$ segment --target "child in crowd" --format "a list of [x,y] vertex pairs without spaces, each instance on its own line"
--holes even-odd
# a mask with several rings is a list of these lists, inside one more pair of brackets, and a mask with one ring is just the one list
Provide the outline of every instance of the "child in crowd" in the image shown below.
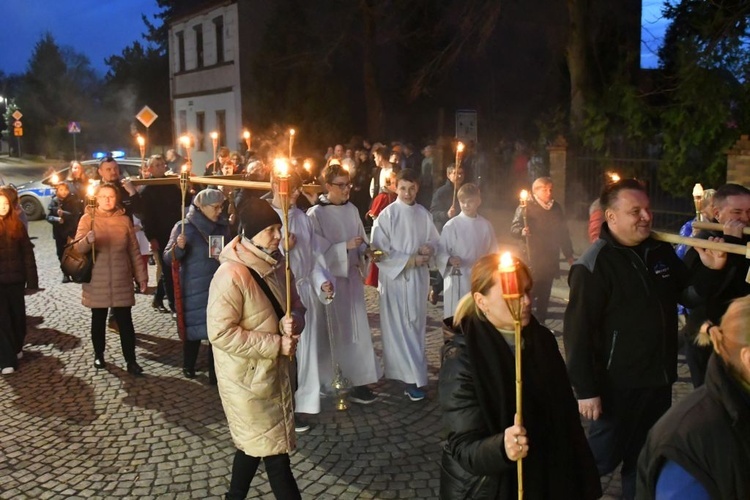
[[[68,183],[64,181],[59,183],[55,187],[55,194],[49,204],[48,209],[47,221],[52,225],[53,238],[55,241],[58,260],[61,261],[65,246],[68,242],[68,238],[74,238],[83,211],[83,207],[81,201],[76,193],[72,192]],[[64,275],[61,282],[66,283],[70,282],[70,276]]]
[[419,388],[427,385],[427,359],[425,353],[425,340],[429,279],[428,264],[434,254],[439,242],[439,235],[429,212],[422,206],[416,203],[418,188],[418,175],[414,170],[404,169],[397,174],[396,181],[397,200],[385,208],[375,221],[372,232],[372,242],[374,247],[382,250],[383,254],[378,263],[379,271],[380,317],[381,321],[385,372],[387,378],[401,380],[407,384],[405,394],[413,401],[419,401],[425,398],[425,392]]
[[459,190],[457,195],[461,210],[459,214],[451,219],[446,223],[440,236],[440,243],[437,258],[437,268],[444,277],[443,318],[453,317],[457,304],[463,295],[470,292],[471,282],[471,269],[475,262],[484,255],[498,251],[495,233],[491,223],[477,212],[482,200],[479,188],[474,184],[469,183],[462,186]]

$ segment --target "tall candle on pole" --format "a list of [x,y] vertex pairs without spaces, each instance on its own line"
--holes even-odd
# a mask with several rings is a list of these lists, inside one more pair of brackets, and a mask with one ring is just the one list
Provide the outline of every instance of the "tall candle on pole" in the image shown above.
[[282,159],[278,158],[274,161],[275,167],[275,176],[278,181],[280,199],[284,222],[284,237],[286,257],[285,262],[286,286],[286,308],[287,316],[291,316],[291,276],[289,238],[289,182],[290,176],[288,163]]
[[700,183],[696,183],[693,189],[692,194],[694,201],[695,211],[696,215],[695,220],[700,222],[701,218],[701,206],[702,198],[704,193],[704,189]]
[[[516,398],[516,414],[518,415],[519,425],[523,425],[522,404],[522,355],[521,321],[523,310],[523,294],[520,290],[517,265],[510,253],[506,252],[500,257],[499,272],[503,297],[513,318],[515,339],[515,376]],[[517,465],[518,499],[523,499],[523,460],[519,458]]]
[[295,129],[291,128],[289,131],[289,160],[292,161],[293,149],[294,140],[295,134]]
[[251,132],[248,130],[244,130],[243,133],[243,138],[245,142],[247,149],[248,153],[251,149]]
[[185,235],[184,234],[185,228],[185,203],[189,180],[190,172],[188,163],[181,167],[180,178],[179,183],[180,181],[181,197],[182,203],[180,208],[181,218],[181,234]]
[[190,155],[190,147],[191,143],[189,135],[183,135],[178,139],[183,148],[185,152],[185,156],[189,170],[192,168],[192,161]]
[[452,207],[455,207],[457,196],[458,185],[459,175],[459,169],[461,168],[461,164],[462,154],[464,150],[464,144],[460,140],[457,144],[454,168],[454,189],[453,196]]
[[526,254],[530,263],[531,255],[530,257],[529,238],[528,232],[529,230],[527,220],[527,203],[529,196],[528,191],[524,189],[520,192],[519,199],[519,205],[522,211],[523,222],[525,231],[525,238]]
[[142,163],[142,168],[145,163],[145,139],[139,133],[136,137],[137,142],[139,146],[139,150]]
[[[94,229],[95,213],[97,205],[95,194],[95,189],[93,184],[89,183],[87,190],[87,206],[90,210],[91,224],[91,230],[93,231]],[[95,252],[95,241],[92,245],[92,260],[94,263],[96,259]]]
[[216,176],[217,168],[217,155],[218,139],[219,135],[216,131],[209,133],[212,141],[213,153],[213,172]]

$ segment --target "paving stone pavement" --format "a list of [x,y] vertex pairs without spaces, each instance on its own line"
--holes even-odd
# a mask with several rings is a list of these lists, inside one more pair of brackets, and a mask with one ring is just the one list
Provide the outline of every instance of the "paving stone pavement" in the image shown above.
[[[48,223],[41,221],[30,224],[43,292],[27,298],[27,312],[31,321],[19,372],[0,378],[0,499],[110,498],[222,498],[227,488],[234,449],[228,432],[218,393],[209,383],[203,354],[199,359],[199,377],[190,381],[181,375],[182,350],[171,315],[158,313],[150,307],[152,296],[138,295],[133,315],[137,336],[137,357],[146,375],[137,379],[126,373],[116,332],[107,333],[106,370],[95,370],[89,336],[90,312],[80,304],[80,285],[62,283]],[[293,471],[305,499],[406,498],[438,498],[441,415],[436,399],[439,352],[443,342],[441,323],[442,304],[429,307],[427,346],[430,379],[427,400],[415,404],[402,395],[402,384],[384,380],[374,388],[381,398],[369,407],[352,404],[347,412],[335,411],[333,398],[326,399],[321,414],[312,418],[313,429],[298,438],[298,450],[291,456]],[[556,283],[550,327],[560,332],[565,282]],[[380,347],[376,292],[367,290],[368,309],[376,345]],[[262,466],[248,498],[273,498]],[[607,498],[616,498],[620,493],[619,477],[603,477]],[[676,399],[689,392],[687,369],[682,361]],[[154,267],[150,265],[151,285],[155,284]]]

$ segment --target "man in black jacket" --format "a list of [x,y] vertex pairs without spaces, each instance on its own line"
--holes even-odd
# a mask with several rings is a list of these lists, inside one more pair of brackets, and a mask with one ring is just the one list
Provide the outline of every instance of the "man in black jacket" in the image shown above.
[[656,423],[649,435],[638,462],[638,498],[645,499],[659,498],[664,493],[678,487],[683,498],[750,499],[750,476],[747,471],[750,460],[750,297],[746,296],[731,303],[719,327],[709,323],[702,330],[710,336],[715,352],[709,361],[705,384],[681,400]]
[[671,246],[650,237],[652,220],[648,196],[640,183],[631,178],[606,186],[599,200],[606,217],[600,237],[572,267],[569,275],[570,301],[566,310],[563,335],[569,375],[582,417],[591,420],[588,438],[601,475],[611,473],[621,461],[623,498],[634,498],[637,459],[649,429],[671,405],[671,387],[677,376],[677,301],[693,308],[708,294],[716,274],[712,269],[719,269],[726,263],[726,255],[700,250],[699,254],[706,267],[691,277]]

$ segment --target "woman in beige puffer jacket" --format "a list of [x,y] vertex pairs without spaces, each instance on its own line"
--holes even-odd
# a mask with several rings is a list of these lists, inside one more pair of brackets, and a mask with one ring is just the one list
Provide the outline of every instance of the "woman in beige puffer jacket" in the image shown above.
[[133,284],[134,277],[139,284],[141,291],[145,293],[148,279],[147,271],[141,256],[132,221],[119,206],[118,190],[112,184],[101,184],[96,191],[97,208],[93,214],[89,207],[80,220],[76,233],[77,249],[83,253],[93,250],[95,259],[90,282],[82,285],[82,304],[92,309],[91,335],[95,354],[94,365],[96,369],[104,368],[105,333],[108,309],[111,308],[119,327],[122,350],[127,366],[127,371],[134,375],[140,375],[142,371],[135,358],[135,335],[130,308],[135,304]]
[[[245,498],[262,457],[276,498],[290,499],[301,498],[291,470],[289,454],[296,446],[293,416],[293,396],[290,379],[290,371],[299,333],[304,327],[305,308],[292,287],[292,314],[280,318],[277,309],[283,314],[286,292],[283,259],[278,252],[281,221],[268,202],[257,199],[249,199],[238,208],[241,234],[232,240],[223,250],[220,257],[221,264],[211,281],[207,310],[208,336],[213,348],[218,387],[232,438],[237,450],[234,457],[231,484],[226,499]],[[266,283],[276,302],[276,306],[256,280],[249,268]]]

